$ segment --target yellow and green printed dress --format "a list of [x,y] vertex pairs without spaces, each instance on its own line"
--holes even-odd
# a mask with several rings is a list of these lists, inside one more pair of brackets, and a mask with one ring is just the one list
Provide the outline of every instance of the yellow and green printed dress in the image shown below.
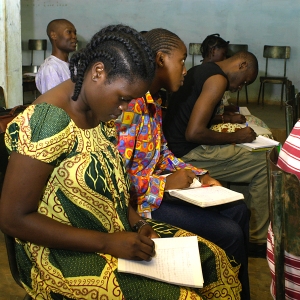
[[[92,129],[79,129],[63,109],[44,103],[30,106],[9,124],[6,133],[5,140],[9,152],[15,151],[52,165],[55,167],[48,181],[38,208],[39,213],[70,226],[110,233],[121,231],[132,231],[127,218],[127,209],[129,201],[129,182],[123,166],[122,159],[114,144],[115,140],[114,128],[104,123]],[[24,287],[33,299],[110,299],[144,300],[149,299],[167,300],[182,299],[240,299],[241,284],[238,280],[239,265],[228,258],[222,249],[202,238],[198,237],[205,286],[201,289],[194,289],[168,284],[132,274],[118,273],[117,266],[117,258],[104,253],[87,253],[54,249],[16,240],[16,250],[18,265]],[[172,226],[152,220],[147,220],[161,237],[189,236],[193,234]]]

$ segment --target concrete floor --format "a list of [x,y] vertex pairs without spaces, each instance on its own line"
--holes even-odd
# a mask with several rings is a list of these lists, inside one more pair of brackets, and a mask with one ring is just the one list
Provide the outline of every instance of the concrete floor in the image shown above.
[[[249,273],[251,293],[251,300],[272,300],[269,290],[271,277],[270,274],[266,259],[260,258],[249,258]],[[266,105],[263,107],[259,106],[255,103],[246,104],[240,101],[240,106],[247,106],[252,114],[262,119],[272,130],[276,139],[283,140],[285,136],[284,130],[285,126],[284,109],[280,109],[280,107],[276,105]],[[0,232],[0,300],[20,300],[24,298],[25,292],[14,281],[10,273],[6,253],[3,234]],[[28,98],[32,95],[30,91]],[[24,102],[28,102],[27,98]]]

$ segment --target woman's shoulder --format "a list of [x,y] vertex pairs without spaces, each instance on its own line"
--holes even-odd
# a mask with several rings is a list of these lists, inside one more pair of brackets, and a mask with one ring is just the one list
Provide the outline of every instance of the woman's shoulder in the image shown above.
[[38,122],[41,124],[42,122],[47,123],[52,123],[53,126],[58,126],[61,124],[66,124],[70,123],[71,119],[70,117],[65,110],[52,104],[46,103],[37,103],[39,104],[32,105],[28,107],[25,111],[29,115],[31,115],[30,122]]
[[40,103],[36,104],[33,104],[29,106],[12,121],[9,125],[17,125],[23,128],[28,126],[31,130],[32,133],[37,132],[40,134],[50,136],[55,134],[64,130],[72,124],[71,119],[67,113],[63,109],[48,103]]

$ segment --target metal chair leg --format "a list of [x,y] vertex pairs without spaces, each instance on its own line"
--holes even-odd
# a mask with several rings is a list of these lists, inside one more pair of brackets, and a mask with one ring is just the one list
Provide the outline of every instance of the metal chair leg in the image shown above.
[[264,106],[264,89],[265,83],[263,83],[262,86],[262,106]]
[[247,105],[248,103],[248,98],[247,85],[245,85],[246,101]]
[[258,98],[257,104],[259,105],[261,92],[262,87],[262,83],[260,83],[259,93]]
[[284,85],[286,84],[282,83],[281,92],[281,101],[280,106],[281,110],[283,106],[283,97]]

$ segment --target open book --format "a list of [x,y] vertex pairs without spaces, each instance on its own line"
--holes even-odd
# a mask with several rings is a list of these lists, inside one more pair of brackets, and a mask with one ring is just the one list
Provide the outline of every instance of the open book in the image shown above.
[[242,199],[244,199],[244,194],[236,192],[221,186],[212,186],[210,187],[202,187],[196,188],[178,189],[168,190],[170,195],[183,200],[192,204],[202,207],[206,207],[224,204]]
[[263,136],[257,136],[255,140],[253,142],[249,143],[236,144],[236,146],[242,147],[247,149],[250,151],[260,151],[269,150],[269,149],[279,145],[279,142],[268,138]]
[[195,236],[191,236],[187,237],[159,238],[153,240],[155,244],[155,248],[156,254],[150,262],[144,261],[137,261],[122,259],[118,258],[118,271],[123,272],[130,273],[178,285],[194,287],[199,288],[203,287],[203,277],[198,246],[197,237]]

